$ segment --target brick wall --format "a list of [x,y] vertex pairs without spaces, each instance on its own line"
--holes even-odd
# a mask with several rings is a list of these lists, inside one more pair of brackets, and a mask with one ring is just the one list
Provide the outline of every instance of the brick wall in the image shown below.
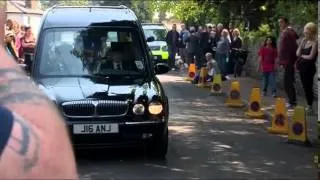
[[38,5],[38,0],[25,0],[25,2],[26,8],[35,9],[39,8]]

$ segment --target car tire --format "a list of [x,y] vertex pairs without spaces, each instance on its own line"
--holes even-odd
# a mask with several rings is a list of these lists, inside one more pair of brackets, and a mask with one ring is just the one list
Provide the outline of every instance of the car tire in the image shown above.
[[154,140],[150,145],[149,143],[148,151],[147,149],[149,155],[154,158],[165,159],[167,153],[168,147],[169,136],[168,135],[168,129],[167,127],[165,134],[157,137]]

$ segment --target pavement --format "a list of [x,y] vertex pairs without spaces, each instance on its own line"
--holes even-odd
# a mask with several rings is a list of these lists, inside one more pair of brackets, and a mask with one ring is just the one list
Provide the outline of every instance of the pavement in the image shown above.
[[[317,171],[313,163],[313,156],[316,151],[316,147],[306,147],[297,145],[287,144],[285,136],[275,135],[268,134],[263,127],[269,120],[260,120],[250,119],[244,115],[244,109],[232,108],[226,107],[224,104],[226,97],[222,96],[209,96],[208,89],[195,88],[190,82],[185,82],[180,74],[175,72],[170,73],[158,76],[169,98],[170,109],[169,132],[169,147],[167,156],[165,160],[157,160],[146,157],[141,149],[99,150],[80,152],[78,150],[76,155],[78,168],[81,179],[219,179],[238,178],[247,179],[251,178],[258,179],[273,179],[277,178],[296,179],[315,179],[317,176]],[[242,87],[246,87],[243,83]]]

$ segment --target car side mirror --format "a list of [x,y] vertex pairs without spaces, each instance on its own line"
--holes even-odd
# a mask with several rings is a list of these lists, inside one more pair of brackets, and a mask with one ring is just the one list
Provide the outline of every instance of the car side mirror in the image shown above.
[[169,72],[170,69],[168,65],[164,63],[157,63],[155,66],[155,73],[158,74],[165,74],[165,73]]
[[151,42],[155,41],[155,38],[152,36],[147,38],[147,42]]

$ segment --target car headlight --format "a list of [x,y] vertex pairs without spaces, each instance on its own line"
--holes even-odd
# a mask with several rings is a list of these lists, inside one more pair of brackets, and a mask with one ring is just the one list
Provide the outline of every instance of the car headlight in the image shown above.
[[162,51],[168,51],[168,47],[166,46],[164,46],[160,49],[162,49]]
[[133,107],[133,113],[137,115],[143,115],[145,111],[145,108],[143,104],[135,104]]
[[149,104],[148,110],[150,114],[157,115],[161,113],[163,109],[163,105],[159,102],[153,102]]

